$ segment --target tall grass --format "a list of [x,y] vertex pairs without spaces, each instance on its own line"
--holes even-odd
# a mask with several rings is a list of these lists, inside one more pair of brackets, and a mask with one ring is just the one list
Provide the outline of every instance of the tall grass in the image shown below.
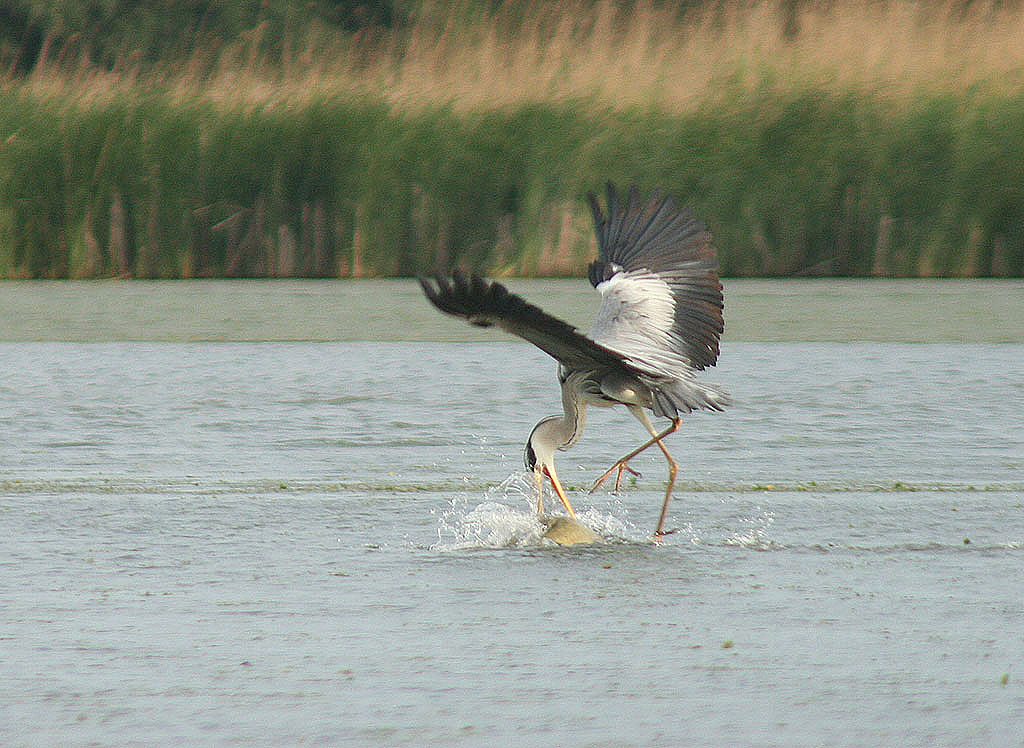
[[227,106],[302,101],[326,95],[373,95],[404,109],[446,106],[468,111],[581,100],[612,109],[653,108],[666,113],[687,113],[714,103],[727,82],[749,91],[806,89],[855,90],[896,101],[926,93],[962,95],[980,86],[999,92],[1020,92],[1024,82],[1024,9],[1018,3],[982,0],[813,2],[758,0],[746,3],[694,3],[683,12],[677,3],[581,1],[567,3],[506,3],[487,13],[471,2],[452,10],[449,3],[424,4],[406,29],[384,36],[340,40],[314,31],[285,44],[285,54],[266,59],[259,51],[262,35],[255,32],[212,59],[197,54],[188,74],[171,76],[171,82],[184,97],[208,97]]
[[286,51],[272,62],[260,57],[259,28],[217,54],[196,54],[181,64],[100,69],[70,53],[43,60],[27,79],[10,80],[0,88],[0,274],[15,277],[363,276],[412,274],[454,264],[500,274],[577,274],[594,248],[582,194],[609,179],[662,187],[694,207],[717,236],[724,272],[735,275],[1022,275],[1024,259],[1024,11],[981,5],[851,4],[787,13],[768,3],[698,14],[642,5],[628,13],[606,1],[556,13],[555,6],[505,6],[476,18],[470,5],[447,16],[427,5],[408,29],[371,39],[330,37],[314,29],[282,43]]

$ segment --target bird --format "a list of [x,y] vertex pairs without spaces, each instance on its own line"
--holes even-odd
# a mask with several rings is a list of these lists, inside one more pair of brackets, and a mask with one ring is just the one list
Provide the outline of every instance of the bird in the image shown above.
[[[717,363],[724,326],[724,300],[715,245],[705,224],[659,189],[645,199],[635,184],[622,196],[612,182],[607,183],[604,207],[593,192],[587,194],[597,237],[598,257],[588,266],[589,281],[602,298],[589,335],[533,305],[498,282],[458,271],[418,280],[428,300],[440,311],[483,327],[496,326],[535,345],[556,360],[563,412],[540,420],[529,435],[523,459],[537,486],[537,513],[543,516],[543,484],[546,477],[570,517],[577,516],[555,469],[555,453],[571,448],[582,438],[588,407],[624,406],[644,427],[650,438],[618,460],[592,484],[592,494],[617,470],[616,491],[625,471],[638,475],[627,463],[655,444],[668,461],[668,481],[654,539],[660,541],[669,531],[664,530],[679,466],[662,441],[681,427],[682,416],[696,410],[723,411],[732,399],[722,387],[698,381],[697,373]],[[670,420],[668,426],[658,431],[647,413]]]

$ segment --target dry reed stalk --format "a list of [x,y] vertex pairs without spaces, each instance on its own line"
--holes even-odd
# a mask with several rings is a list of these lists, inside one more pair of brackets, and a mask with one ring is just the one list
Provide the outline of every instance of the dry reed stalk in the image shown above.
[[269,254],[265,231],[267,208],[267,198],[261,194],[257,198],[248,219],[244,234],[240,242],[240,254],[244,263],[242,267],[247,267],[250,275],[265,276],[269,271]]
[[938,274],[936,258],[938,247],[935,246],[934,242],[929,240],[920,247],[920,252],[918,256],[916,270],[916,276],[922,278],[936,277]]
[[109,231],[109,254],[112,266],[120,277],[130,277],[131,271],[128,242],[126,213],[120,192],[114,192],[110,208]]
[[639,4],[628,13],[609,0],[593,4],[542,6],[521,19],[507,6],[475,22],[450,23],[438,29],[422,20],[402,37],[398,33],[365,43],[312,31],[292,42],[284,64],[270,62],[258,54],[261,30],[216,52],[198,50],[190,61],[142,74],[140,64],[126,63],[122,70],[102,71],[83,62],[57,67],[50,49],[32,77],[20,85],[34,95],[87,105],[154,88],[167,92],[172,103],[206,101],[230,109],[300,105],[337,96],[372,95],[406,109],[450,105],[462,110],[506,108],[536,102],[587,100],[616,109],[653,105],[669,112],[685,112],[714,102],[724,88],[806,87],[811,85],[863,89],[898,100],[919,91],[964,93],[977,86],[1015,92],[1024,87],[1024,7],[994,2],[945,2],[903,1],[806,4],[792,16],[769,0],[691,13],[682,18],[668,5]]
[[890,252],[893,219],[888,215],[883,215],[879,222],[872,271],[872,276],[881,277],[892,275]]
[[641,5],[626,17],[612,2],[602,2],[590,9],[550,9],[551,17],[532,18],[515,30],[500,14],[488,28],[419,35],[392,61],[368,74],[380,82],[392,102],[410,105],[449,103],[472,110],[562,99],[592,99],[614,108],[655,105],[670,111],[689,111],[710,99],[726,79],[747,88],[837,83],[896,96],[922,89],[961,91],[979,83],[1020,86],[1024,59],[1024,9],[997,11],[980,3],[958,14],[952,4],[936,11],[936,4],[912,2],[834,4],[828,11],[810,5],[796,15],[797,37],[787,38],[787,20],[774,3],[762,2],[678,21],[670,9]]
[[[156,278],[159,274],[159,252],[161,188],[160,167],[158,162],[153,162],[150,166],[146,181],[150,191],[146,207],[146,231],[135,262],[135,273],[137,277],[148,278]],[[152,141],[152,132],[146,127],[143,134],[144,141]]]
[[988,275],[983,269],[982,255],[984,248],[982,231],[980,227],[974,227],[970,232],[960,267],[955,269],[956,274],[962,277],[978,277],[982,275]]
[[[496,237],[494,249],[494,275],[505,275],[514,262],[517,246],[514,230],[515,214],[509,213],[499,217],[496,229]],[[435,264],[441,268],[440,258],[435,255]]]
[[356,278],[360,278],[364,277],[364,266],[363,262],[364,250],[364,242],[363,227],[365,223],[365,207],[361,204],[356,208],[353,231],[351,271],[351,277]]
[[153,197],[147,207],[146,235],[141,245],[136,264],[136,277],[147,278],[157,278],[159,274],[159,254],[160,250],[159,243],[159,202],[158,197]]
[[297,243],[294,232],[287,224],[281,224],[278,228],[277,255],[277,265],[275,277],[284,278],[295,277]]
[[95,234],[93,209],[88,208],[85,215],[83,231],[84,255],[83,262],[76,272],[74,277],[85,278],[91,278],[99,276],[102,270],[103,259],[102,254],[102,248]]
[[322,200],[318,200],[314,203],[312,218],[313,249],[312,253],[313,263],[312,274],[318,277],[328,276],[330,272],[330,263],[327,227],[327,213]]
[[1007,254],[1006,238],[1000,235],[995,237],[993,244],[990,272],[991,276],[996,277],[1008,277],[1011,275]]
[[541,251],[535,262],[535,274],[546,277],[565,276],[581,273],[586,268],[580,252],[581,247],[587,246],[584,237],[589,237],[592,232],[588,222],[581,223],[572,204],[562,204],[554,206],[545,222],[545,234],[542,239]]
[[304,267],[298,268],[299,274],[319,277],[328,274],[328,252],[326,222],[326,212],[322,201],[318,200],[313,203],[303,203],[300,222],[300,253],[304,260]]
[[335,254],[335,277],[342,278],[350,277],[351,273],[350,260],[349,253],[344,251],[349,237],[346,231],[346,224],[343,216],[340,211],[335,213],[334,218],[333,236],[335,246],[337,250]]

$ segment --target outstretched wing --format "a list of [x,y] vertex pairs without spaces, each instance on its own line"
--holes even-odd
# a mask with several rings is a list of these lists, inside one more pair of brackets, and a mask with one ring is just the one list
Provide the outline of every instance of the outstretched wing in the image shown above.
[[575,370],[617,370],[637,376],[652,376],[651,372],[636,367],[624,360],[624,355],[609,349],[580,333],[571,325],[550,315],[511,292],[501,284],[475,276],[467,277],[456,271],[450,278],[439,276],[432,282],[423,278],[418,279],[428,299],[441,311],[464,319],[477,326],[497,326],[532,343],[569,368]]
[[679,209],[671,197],[656,193],[643,203],[636,187],[630,188],[624,205],[613,185],[607,184],[607,217],[593,192],[589,195],[599,246],[599,257],[589,268],[590,281],[604,297],[590,336],[602,345],[622,354],[632,362],[666,376],[679,377],[715,364],[719,354],[719,340],[724,328],[722,287],[718,275],[718,265],[711,235],[688,209]]

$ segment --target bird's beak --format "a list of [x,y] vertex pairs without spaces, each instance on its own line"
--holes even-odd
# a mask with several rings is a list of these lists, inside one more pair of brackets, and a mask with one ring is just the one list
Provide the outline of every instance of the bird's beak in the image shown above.
[[551,481],[553,487],[560,500],[567,511],[570,517],[575,518],[576,515],[558,478],[553,465],[543,467],[543,471]]

